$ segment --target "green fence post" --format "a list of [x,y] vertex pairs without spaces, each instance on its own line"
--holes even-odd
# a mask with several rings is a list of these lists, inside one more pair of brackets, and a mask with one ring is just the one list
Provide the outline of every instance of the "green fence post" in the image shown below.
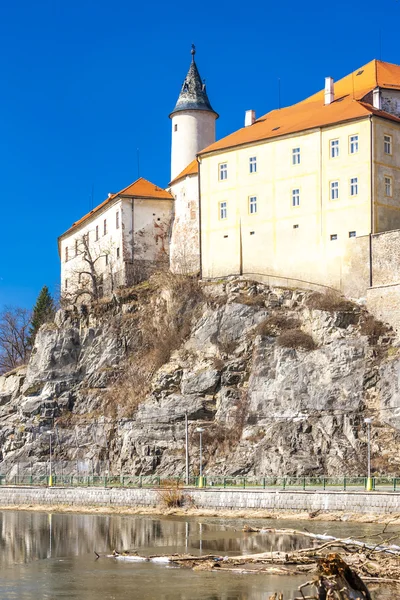
[[223,477],[223,487],[225,490],[226,486],[226,479],[227,478]]
[[303,491],[305,491],[306,485],[306,479],[307,478],[303,477]]
[[246,479],[244,476],[243,481],[243,487],[245,490],[246,484]]
[[346,476],[344,476],[343,487],[344,491],[346,491]]
[[396,482],[397,484],[396,476],[393,480],[393,491],[396,492]]
[[283,490],[287,489],[286,488],[286,479],[284,476],[283,481]]
[[265,489],[266,485],[266,481],[264,476],[263,481],[263,489]]

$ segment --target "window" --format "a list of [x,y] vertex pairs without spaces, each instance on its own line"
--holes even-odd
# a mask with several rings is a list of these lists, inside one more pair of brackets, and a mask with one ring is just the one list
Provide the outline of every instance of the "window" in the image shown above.
[[69,254],[68,247],[66,247],[65,250],[65,261],[66,263],[69,259]]
[[295,165],[300,164],[300,159],[301,161],[300,154],[300,148],[293,148],[292,151],[292,164]]
[[222,180],[226,180],[227,178],[227,163],[221,163],[219,166],[219,179]]
[[75,256],[79,255],[78,254],[78,241],[76,238],[75,243]]
[[249,162],[249,169],[250,173],[256,173],[257,171],[257,161],[256,157],[250,157]]
[[392,136],[388,135],[385,135],[384,138],[384,153],[390,155],[392,154]]
[[105,265],[107,266],[109,261],[108,260],[108,254],[105,254]]
[[392,177],[388,176],[385,176],[385,195],[389,197],[393,196],[392,195]]
[[107,233],[107,223],[106,219],[104,219],[103,226],[103,235],[106,235]]
[[174,124],[174,131],[175,133],[178,129],[178,125],[176,124]]
[[257,197],[249,197],[249,213],[251,214],[255,214],[257,211]]
[[330,154],[331,158],[335,158],[339,156],[339,140],[337,139],[330,141]]
[[330,240],[333,241],[337,240],[337,236],[338,238],[337,234],[331,234],[330,236]]
[[359,195],[358,194],[358,178],[351,178],[350,181],[350,195],[353,196]]
[[118,247],[116,251],[116,254],[118,260],[120,257],[120,248]]
[[357,237],[356,236],[356,231],[350,231],[349,234],[349,238]]
[[220,210],[220,219],[226,219],[227,217],[227,202],[220,202],[220,206],[219,204]]
[[359,139],[358,135],[352,135],[354,136],[350,136],[349,143],[350,154],[353,154],[358,153],[359,145]]
[[116,229],[119,229],[120,223],[119,215],[120,216],[119,211],[118,210],[116,213]]
[[300,190],[298,189],[293,189],[292,192],[292,206],[295,207],[299,206],[300,204]]
[[250,235],[255,235],[255,231],[250,231]]
[[97,224],[96,229],[96,241],[98,241],[99,237],[99,227]]
[[294,224],[293,227],[293,229],[298,229],[299,227],[299,225],[298,224]]
[[65,290],[69,289],[68,288],[68,279],[65,279]]
[[334,181],[330,183],[331,196],[330,194],[331,200],[337,200],[339,197],[339,183],[338,181]]

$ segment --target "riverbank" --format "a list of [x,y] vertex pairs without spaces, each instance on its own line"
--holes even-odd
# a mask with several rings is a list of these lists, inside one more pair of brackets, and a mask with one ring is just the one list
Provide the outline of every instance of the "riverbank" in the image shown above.
[[0,505],[0,511],[18,511],[41,512],[68,514],[128,515],[135,515],[161,517],[171,516],[184,517],[200,517],[236,519],[267,519],[296,521],[301,520],[332,522],[350,522],[400,525],[400,513],[384,514],[347,513],[336,511],[321,511],[316,514],[304,511],[265,510],[261,509],[245,510],[215,510],[200,508],[163,508],[162,506],[150,507],[115,506],[46,504],[22,504]]

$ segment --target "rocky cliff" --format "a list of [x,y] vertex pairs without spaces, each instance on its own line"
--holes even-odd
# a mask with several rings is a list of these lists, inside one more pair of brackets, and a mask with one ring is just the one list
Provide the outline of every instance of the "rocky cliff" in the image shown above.
[[359,307],[333,295],[275,288],[239,279],[203,284],[170,276],[152,280],[96,306],[90,313],[59,311],[55,323],[44,325],[38,334],[29,364],[0,378],[0,472],[15,475],[17,471],[44,472],[49,453],[48,429],[53,431],[55,467],[69,473],[78,469],[101,474],[108,470],[115,473],[170,476],[184,473],[185,412],[189,419],[191,471],[197,474],[199,461],[197,426],[204,426],[205,472],[216,474],[278,475],[365,474],[366,465],[366,436],[364,417],[373,415],[373,467],[379,472],[398,474],[400,441],[399,353],[393,333]]

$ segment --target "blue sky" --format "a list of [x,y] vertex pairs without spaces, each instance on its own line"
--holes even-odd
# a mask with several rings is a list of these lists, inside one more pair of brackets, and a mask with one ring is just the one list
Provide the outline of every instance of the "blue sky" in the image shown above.
[[220,118],[217,123],[217,138],[222,137],[242,126],[245,109],[255,109],[258,116],[278,106],[278,78],[281,79],[281,105],[294,103],[322,88],[325,75],[337,79],[374,58],[400,63],[398,36],[400,5],[399,0],[383,0],[379,3],[337,0],[334,4],[320,1],[252,2],[248,4],[233,0],[229,3],[202,2],[154,2],[74,0],[6,0],[0,6],[0,153],[2,232],[0,236],[0,305],[31,306],[44,283],[56,291],[59,277],[57,237],[91,208],[92,186],[94,190],[94,203],[98,204],[111,192],[118,191],[137,178],[137,148],[140,154],[140,175],[163,187],[169,182],[170,156],[170,122],[167,116],[173,107],[190,62],[190,46],[193,41],[198,49],[196,57],[201,76],[206,79],[209,97]]

